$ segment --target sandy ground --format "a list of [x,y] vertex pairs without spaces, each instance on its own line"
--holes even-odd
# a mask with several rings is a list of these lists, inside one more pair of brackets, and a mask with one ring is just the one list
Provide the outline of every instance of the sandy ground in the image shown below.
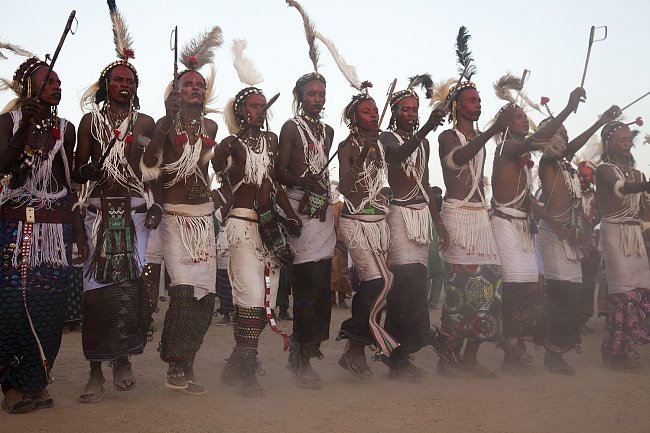
[[[266,375],[259,379],[266,392],[265,398],[252,400],[239,396],[238,388],[219,384],[219,374],[233,346],[232,326],[211,326],[195,366],[199,379],[208,387],[209,393],[203,396],[190,396],[164,388],[166,365],[159,360],[156,348],[160,335],[159,331],[142,356],[133,359],[137,385],[130,393],[112,390],[110,369],[104,367],[108,387],[104,401],[98,404],[81,405],[75,401],[87,378],[87,366],[81,350],[81,333],[66,332],[54,370],[55,381],[49,389],[56,402],[55,408],[18,415],[0,414],[0,432],[264,432],[475,432],[516,433],[567,432],[650,432],[650,348],[641,348],[643,371],[636,375],[605,370],[599,360],[602,320],[593,318],[589,325],[597,331],[584,337],[582,354],[568,353],[567,359],[578,371],[574,377],[557,376],[545,371],[542,363],[543,349],[531,349],[538,372],[526,378],[503,376],[495,380],[471,378],[463,379],[444,379],[435,373],[436,358],[430,347],[417,354],[414,362],[430,372],[421,384],[406,383],[390,378],[386,367],[380,363],[371,363],[375,375],[366,381],[356,380],[336,363],[345,345],[332,339],[323,344],[324,359],[313,363],[326,383],[321,390],[300,390],[285,367],[287,356],[282,351],[281,338],[266,329],[261,340],[260,355]],[[480,361],[492,368],[499,368],[503,353],[493,345],[485,343],[479,354]],[[351,311],[333,308],[332,335]],[[157,329],[161,329],[166,304],[162,304],[163,309],[154,316]],[[439,323],[439,312],[431,312],[433,323]],[[291,322],[280,322],[282,328],[290,332]]]

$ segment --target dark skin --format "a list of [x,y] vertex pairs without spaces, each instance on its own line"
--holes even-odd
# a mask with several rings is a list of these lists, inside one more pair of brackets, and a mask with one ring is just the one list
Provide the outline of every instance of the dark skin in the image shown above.
[[[494,198],[501,203],[509,202],[519,195],[526,186],[526,174],[520,165],[521,159],[530,160],[530,150],[537,150],[535,143],[545,140],[549,140],[558,130],[566,119],[577,107],[584,97],[584,89],[578,88],[571,93],[567,107],[532,135],[528,137],[529,127],[529,122],[525,112],[519,107],[514,108],[513,117],[509,125],[506,141],[496,149],[493,163],[492,178],[492,185]],[[555,233],[562,239],[568,234],[560,224],[547,213],[544,208],[533,202],[532,210],[535,215],[547,221]],[[515,203],[511,206],[527,213],[531,210],[531,202],[530,197],[524,196],[519,203]]]
[[[615,171],[610,165],[602,164],[598,166],[596,173],[596,188],[598,204],[603,215],[610,215],[623,210],[625,206],[622,199],[615,194],[614,189],[615,184],[620,180]],[[616,130],[609,139],[607,143],[607,150],[610,160],[623,166],[627,166],[631,156],[631,150],[633,146],[633,139],[632,134],[628,126],[623,126]],[[650,192],[650,182],[646,181],[645,176],[638,170],[630,168],[627,172],[623,171],[625,177],[623,186],[620,192],[624,194],[632,194],[640,192]]]
[[[339,144],[339,168],[340,190],[344,195],[354,206],[358,206],[364,198],[368,196],[368,191],[363,188],[358,184],[359,176],[355,174],[353,167],[360,168],[366,159],[379,162],[381,159],[381,155],[377,147],[379,138],[378,121],[379,120],[378,111],[375,101],[370,98],[359,103],[356,109],[356,123],[363,140],[363,144],[358,148],[352,144],[351,136],[348,136],[344,141]],[[380,215],[385,213],[382,210],[375,208],[375,214]],[[345,206],[341,213],[350,213]]]
[[[571,195],[563,180],[563,176],[559,173],[560,167],[558,161],[560,157],[574,154],[586,144],[589,139],[599,128],[617,117],[620,112],[619,106],[612,106],[590,127],[577,137],[567,144],[566,154],[559,156],[555,156],[543,155],[540,161],[538,174],[541,180],[542,188],[542,199],[549,214],[555,219],[567,211],[572,205],[572,200]],[[558,131],[566,137],[566,130],[562,125]]]
[[[241,139],[233,135],[225,138],[219,145],[212,160],[215,171],[220,172],[226,169],[228,157],[232,157],[232,164],[228,172],[228,182],[232,185],[236,185],[244,178],[247,154],[245,147],[246,137],[258,137],[263,134],[266,139],[272,156],[272,165],[276,163],[278,148],[278,138],[274,133],[261,130],[266,117],[266,112],[264,108],[267,100],[263,95],[253,94],[248,96],[243,107],[243,112],[238,114],[246,119],[244,126],[249,125],[248,130]],[[242,183],[234,195],[232,207],[253,209],[256,201],[260,209],[269,209],[272,205],[272,193],[275,193],[277,205],[284,211],[293,230],[299,231],[302,224],[289,202],[283,189],[275,180],[274,170],[270,170],[269,177],[264,179],[260,187],[254,184]]]
[[[281,130],[279,140],[279,151],[278,164],[276,168],[276,175],[279,182],[287,186],[295,186],[323,194],[324,190],[320,183],[323,179],[324,175],[319,176],[309,172],[308,166],[304,162],[304,153],[302,140],[296,124],[289,119],[284,124]],[[313,117],[319,117],[326,100],[326,92],[325,85],[319,80],[312,80],[304,85],[302,103],[303,111]],[[329,125],[325,125],[325,155],[329,154],[334,135],[334,131]]]
[[[444,162],[442,166],[443,176],[446,188],[446,197],[462,200],[468,195],[472,187],[469,171],[463,166],[473,159],[489,140],[494,135],[504,131],[512,119],[513,113],[511,109],[504,110],[487,130],[477,136],[473,124],[479,119],[481,112],[481,100],[476,90],[469,88],[462,91],[459,96],[456,109],[457,127],[467,138],[468,144],[461,148],[461,142],[453,130],[446,130],[439,135],[439,155],[442,162],[453,149],[460,147],[454,154],[453,161],[455,165],[463,167],[462,171],[449,168]],[[480,201],[480,195],[483,191],[484,187],[482,180],[483,174],[483,167],[478,175],[479,179],[479,188],[469,200],[474,201]]]
[[[181,122],[200,118],[205,100],[206,85],[202,76],[194,71],[188,71],[181,76],[178,83],[179,89],[171,92],[165,102],[166,115],[157,121],[152,140],[144,153],[143,162],[150,167],[157,163],[159,155],[163,154],[163,164],[173,163],[179,159],[183,152],[183,146],[176,144],[175,116],[180,113]],[[157,203],[182,204],[201,204],[210,201],[209,196],[189,199],[186,195],[186,191],[197,184],[203,185],[201,181],[192,176],[168,188],[161,188],[164,183],[173,179],[174,173],[162,176],[155,185],[154,194]],[[198,164],[205,179],[209,179],[208,172],[209,157],[212,150],[212,146],[203,146]],[[212,120],[204,118],[207,137],[211,140],[215,139],[217,131],[217,124]],[[198,122],[195,126],[184,128],[188,135],[190,145],[198,140],[199,126]],[[162,212],[156,205],[151,208],[158,208],[157,212]]]
[[[428,162],[430,153],[429,141],[425,139],[420,140],[435,128],[443,123],[445,114],[443,110],[437,109],[432,111],[426,123],[409,139],[400,145],[396,137],[391,133],[385,132],[381,134],[379,138],[386,150],[386,158],[388,165],[388,180],[394,198],[400,199],[405,197],[414,188],[418,187],[415,179],[406,176],[400,166],[418,147],[422,142],[425,152],[424,171],[421,183],[428,197],[429,210],[439,234],[439,247],[442,251],[448,247],[449,237],[438,211],[434,195],[429,184]],[[397,127],[399,131],[409,132],[413,131],[418,119],[419,102],[417,98],[410,96],[401,100],[395,108],[396,112]],[[424,202],[425,198],[421,190],[414,199]]]
[[[13,135],[13,121],[10,113],[0,114],[0,173],[10,173],[18,163],[24,148],[27,145],[36,150],[53,145],[54,138],[50,133],[40,134],[34,134],[35,128],[34,124],[51,115],[51,108],[58,105],[61,99],[61,82],[56,72],[52,71],[39,99],[33,98],[25,98],[21,103],[22,118],[17,131]],[[74,235],[74,241],[79,248],[79,256],[73,262],[77,264],[83,263],[86,257],[82,248],[86,243],[86,235],[82,220],[78,217],[78,213],[74,212],[72,224]],[[61,154],[57,153],[53,161],[52,174],[55,181],[51,184],[59,186],[58,192],[65,186],[70,191],[71,187],[67,183],[63,161]],[[68,167],[73,167],[73,156],[76,139],[75,127],[72,123],[68,123],[63,137]],[[45,78],[47,67],[40,66],[31,75],[31,89],[38,89]]]
[[[466,198],[472,188],[472,182],[469,170],[465,166],[486,144],[492,136],[505,131],[513,116],[513,112],[510,108],[502,111],[492,126],[477,137],[473,124],[479,119],[481,112],[481,100],[476,90],[469,88],[464,90],[458,95],[456,110],[457,127],[467,138],[468,142],[463,148],[457,134],[452,130],[446,130],[439,135],[439,155],[442,162],[454,148],[462,147],[454,153],[453,164],[463,167],[460,171],[449,167],[443,161],[442,166],[443,176],[445,183],[447,197],[462,200]],[[471,372],[476,370],[479,375],[481,370],[478,366],[477,354],[481,341],[468,340],[463,354],[466,368]],[[483,166],[479,175],[479,188],[469,200],[474,201],[480,201],[479,189],[482,194],[484,187],[482,180],[483,172]]]
[[[133,72],[125,66],[117,66],[110,71],[108,79],[107,97],[110,102],[110,110],[116,115],[123,115],[128,113],[132,97],[135,95],[136,89]],[[80,123],[78,133],[78,144],[75,155],[75,177],[78,177],[79,167],[91,162],[96,166],[102,155],[102,144],[94,138],[91,131],[92,113],[85,113]],[[125,144],[124,151],[129,164],[136,176],[141,176],[139,161],[143,153],[137,147],[137,140],[141,135],[148,138],[152,137],[154,124],[153,119],[148,115],[139,113],[133,128],[133,141]],[[136,191],[128,189],[110,179],[105,179],[96,185],[91,195],[92,198],[107,197],[141,197]],[[109,143],[113,136],[104,137],[104,142]],[[82,253],[87,254],[88,249],[85,245]]]

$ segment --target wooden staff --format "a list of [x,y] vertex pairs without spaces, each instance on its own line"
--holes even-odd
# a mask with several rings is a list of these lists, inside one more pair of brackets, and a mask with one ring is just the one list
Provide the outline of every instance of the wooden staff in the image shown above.
[[[178,36],[177,25],[175,27],[170,38],[171,49],[174,53],[173,79],[173,85],[172,87],[174,91],[178,91],[178,84],[177,80],[178,76]],[[173,39],[173,46],[172,43],[171,36]]]
[[397,79],[395,78],[389,86],[387,93],[387,98],[384,106],[382,112],[380,119],[379,118],[378,128],[381,128],[381,125],[389,104],[390,102],[391,97],[393,93],[397,83]]
[[[591,26],[587,53],[582,77],[580,87],[583,88],[585,83],[588,66],[590,58],[591,50],[594,42],[603,41],[607,38],[607,26],[601,26],[599,27]],[[605,34],[603,38],[599,39],[595,39],[595,29],[605,28]],[[573,113],[577,112],[577,107],[576,109]]]
[[35,96],[38,99],[42,93],[45,87],[48,82],[55,63],[61,50],[67,35],[71,30],[72,23],[74,20],[76,15],[76,11],[72,10],[67,21],[66,25],[57,47],[52,57],[45,76]]

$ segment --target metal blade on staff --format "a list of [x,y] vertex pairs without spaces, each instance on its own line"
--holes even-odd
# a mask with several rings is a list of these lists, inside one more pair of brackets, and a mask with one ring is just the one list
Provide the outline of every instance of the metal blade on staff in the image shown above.
[[[596,42],[604,41],[607,37],[607,26],[591,26],[587,54],[584,68],[580,86],[582,88],[584,88],[585,81],[591,53],[592,46]],[[601,38],[595,40],[595,34],[597,29],[604,29],[604,36]],[[577,112],[577,107],[576,109],[573,113]]]

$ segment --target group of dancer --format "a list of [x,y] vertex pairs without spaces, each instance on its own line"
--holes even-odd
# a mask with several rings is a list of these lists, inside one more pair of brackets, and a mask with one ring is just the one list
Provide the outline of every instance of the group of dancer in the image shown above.
[[[220,376],[223,383],[239,383],[243,396],[260,397],[258,343],[266,324],[282,338],[292,373],[300,387],[319,388],[323,382],[311,364],[330,332],[332,260],[337,243],[328,166],[335,132],[320,119],[327,95],[326,79],[318,72],[317,40],[338,56],[332,42],[318,32],[299,3],[288,1],[302,16],[314,70],[298,78],[293,91],[295,116],[284,123],[278,137],[265,126],[267,110],[272,103],[258,86],[262,77],[244,54],[245,40],[233,41],[234,65],[244,86],[225,107],[225,119],[230,135],[216,143],[217,124],[207,117],[215,77],[199,71],[212,63],[213,52],[223,41],[219,26],[195,38],[179,54],[183,66],[166,91],[165,115],[157,121],[139,111],[138,77],[126,25],[113,0],[108,0],[118,59],[106,66],[81,100],[87,111],[77,128],[58,114],[62,81],[46,62],[30,56],[6,82],[18,97],[0,116],[0,248],[0,375],[4,411],[20,413],[53,406],[47,387],[59,347],[73,264],[84,264],[82,345],[91,373],[78,401],[88,403],[100,402],[105,393],[102,362],[112,367],[112,388],[126,392],[137,384],[129,357],[144,352],[156,290],[162,260],[170,277],[170,300],[159,345],[160,358],[168,364],[165,386],[190,394],[206,394],[194,371],[194,360],[213,317],[219,260],[226,265],[219,277],[232,287],[234,348]],[[521,91],[523,80],[508,75],[494,85],[507,103],[484,132],[476,128],[482,103],[467,62],[460,78],[435,87],[427,74],[412,77],[406,89],[389,94],[389,130],[380,132],[381,118],[369,88],[339,56],[346,79],[359,91],[342,112],[350,133],[336,148],[343,201],[337,231],[352,259],[360,281],[352,300],[351,317],[342,323],[337,339],[348,340],[338,364],[358,378],[371,376],[365,348],[371,345],[394,377],[419,382],[425,371],[411,363],[413,353],[430,344],[439,356],[438,373],[449,376],[495,377],[495,372],[477,362],[481,342],[496,342],[504,349],[503,372],[524,373],[533,368],[524,341],[545,346],[544,364],[553,373],[574,374],[562,355],[580,344],[583,240],[594,232],[585,223],[583,188],[570,160],[599,128],[604,146],[595,176],[596,196],[601,215],[600,244],[607,272],[611,309],[601,355],[606,366],[630,371],[639,366],[629,355],[635,344],[649,342],[650,269],[644,243],[642,217],[648,209],[650,184],[634,166],[631,130],[618,119],[620,108],[613,105],[588,129],[570,142],[563,123],[585,98],[584,88],[574,89],[564,110],[544,120],[532,135],[525,108],[534,106]],[[433,239],[438,239],[445,274],[445,300],[440,327],[430,324],[427,297],[427,264]],[[290,337],[277,328],[273,315],[281,269],[290,268],[294,322]],[[444,124],[447,115],[453,126],[438,137],[445,196],[441,206],[429,181],[430,144],[425,136]],[[485,195],[484,166],[487,142],[494,137],[497,143],[492,174],[492,200]],[[435,108],[420,127],[418,86],[424,87]],[[538,151],[541,194],[536,199],[531,171],[533,153]],[[457,50],[466,50],[468,35],[461,27]],[[219,190],[211,191],[210,164],[219,180]]]

